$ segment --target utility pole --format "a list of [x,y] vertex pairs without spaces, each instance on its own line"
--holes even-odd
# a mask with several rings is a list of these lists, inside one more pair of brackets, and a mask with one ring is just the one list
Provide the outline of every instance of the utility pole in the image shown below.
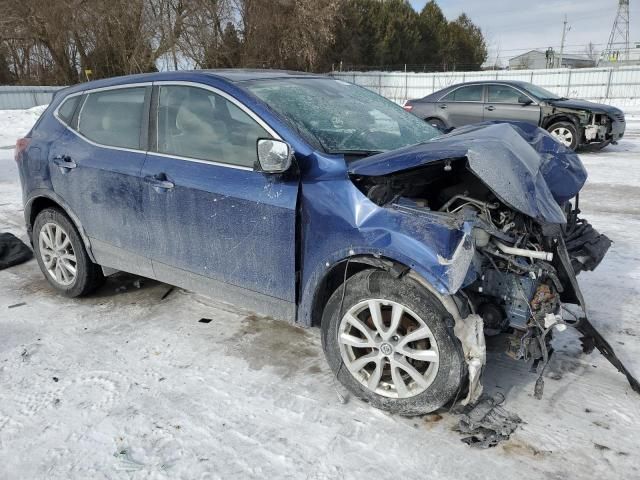
[[570,31],[571,27],[567,27],[567,22],[568,24],[566,13],[565,15],[563,25],[563,30],[561,43],[558,61],[558,68],[562,68],[563,53],[566,37],[567,32]]

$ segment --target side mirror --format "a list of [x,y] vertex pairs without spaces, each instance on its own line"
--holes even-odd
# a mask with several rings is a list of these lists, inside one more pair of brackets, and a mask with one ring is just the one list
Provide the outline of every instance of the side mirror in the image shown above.
[[533,102],[528,96],[524,95],[520,95],[518,98],[518,103],[524,105],[524,106],[532,104]]
[[293,152],[289,144],[283,141],[275,139],[257,139],[257,145],[258,163],[260,170],[269,173],[282,173],[288,170],[292,164]]

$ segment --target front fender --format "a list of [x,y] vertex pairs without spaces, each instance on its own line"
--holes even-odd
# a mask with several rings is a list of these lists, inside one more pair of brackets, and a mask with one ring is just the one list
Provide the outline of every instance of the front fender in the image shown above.
[[415,213],[402,212],[399,208],[382,209],[381,214],[395,219],[396,229],[385,229],[377,227],[362,227],[358,230],[368,238],[372,238],[372,242],[358,245],[350,244],[329,252],[316,262],[310,270],[305,269],[298,311],[298,322],[304,325],[311,325],[314,300],[326,277],[339,264],[350,260],[361,263],[363,257],[389,261],[406,266],[425,280],[434,290],[443,295],[452,295],[464,285],[475,279],[474,273],[470,268],[474,252],[474,246],[471,235],[472,223],[464,223],[460,225],[447,224],[440,219],[434,221],[435,215],[426,215],[422,218]]

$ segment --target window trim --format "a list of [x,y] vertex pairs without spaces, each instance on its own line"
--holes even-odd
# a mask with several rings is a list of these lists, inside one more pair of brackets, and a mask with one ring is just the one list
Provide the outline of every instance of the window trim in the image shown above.
[[[471,85],[467,84],[463,84],[444,94],[437,102],[450,103],[485,103],[484,100],[486,92],[486,84],[475,84]],[[478,86],[482,89],[481,100],[477,101],[478,100],[467,100],[463,101],[453,100],[445,100],[445,98],[459,90],[463,88],[473,87],[471,86]]]
[[[175,159],[248,171],[256,171],[254,168],[220,162],[216,162],[162,153],[151,150],[152,142],[147,142],[147,150],[137,149],[132,149],[101,144],[87,138],[64,121],[58,114],[58,109],[67,99],[75,96],[88,95],[95,92],[128,88],[168,85],[191,86],[211,91],[230,101],[247,114],[269,133],[274,139],[283,140],[281,136],[257,114],[241,102],[229,94],[215,87],[197,82],[189,81],[167,80],[169,81],[140,82],[88,89],[72,93],[64,97],[53,113],[54,117],[66,128],[78,137],[90,144],[100,148],[137,153],[151,154]],[[157,126],[150,117],[153,103],[144,112],[148,119],[148,136],[157,136]],[[77,118],[76,122],[79,127],[81,114],[86,102],[86,98],[77,106]]]
[[[69,123],[73,124],[75,119],[77,118],[77,114],[83,103],[84,103],[81,97],[78,102],[74,107],[72,113],[71,111],[70,119]],[[55,110],[59,117],[59,110],[73,98],[78,97],[78,94],[72,94],[67,96],[63,99]],[[66,125],[69,124],[60,117],[59,119]]]
[[[155,110],[156,114],[159,104],[159,87],[164,86],[188,86],[198,88],[209,91],[222,97],[236,106],[245,113],[275,139],[283,141],[282,137],[256,113],[241,102],[229,94],[215,87],[197,82],[172,80],[153,82],[155,97],[154,102],[151,106],[150,112]],[[150,149],[148,153],[166,158],[178,159],[192,162],[225,167],[230,168],[247,171],[256,171],[256,168],[250,167],[189,157],[159,152],[157,150],[158,138],[157,119],[150,119],[149,126],[149,135],[153,137],[149,145]],[[156,148],[151,151],[151,147]]]
[[[147,153],[147,150],[139,149],[135,149],[113,146],[99,143],[91,140],[69,125],[59,116],[58,111],[61,105],[69,98],[80,95],[86,95],[85,99],[81,103],[76,122],[78,129],[80,124],[82,112],[89,94],[104,91],[114,90],[127,88],[146,87],[152,86],[153,82],[139,82],[135,83],[125,84],[84,90],[67,95],[62,102],[58,105],[54,111],[54,117],[63,125],[74,134],[91,145],[102,148],[120,151],[124,151],[134,153]],[[147,110],[143,111],[143,125],[144,123],[145,114],[148,118],[149,111]]]
[[538,101],[531,96],[531,95],[524,91],[514,85],[496,82],[493,82],[485,84],[486,90],[486,104],[509,105],[523,105],[517,102],[516,103],[498,102],[489,102],[489,87],[494,86],[499,86],[512,88],[518,92],[522,95],[528,97],[533,102],[528,106],[534,105],[538,106]]

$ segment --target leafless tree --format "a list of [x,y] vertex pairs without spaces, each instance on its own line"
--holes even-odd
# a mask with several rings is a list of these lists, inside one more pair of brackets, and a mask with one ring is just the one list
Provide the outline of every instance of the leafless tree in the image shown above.
[[596,50],[595,46],[592,42],[588,42],[590,43],[585,47],[585,53],[590,60],[592,60],[596,64],[598,60],[600,55],[598,51]]

